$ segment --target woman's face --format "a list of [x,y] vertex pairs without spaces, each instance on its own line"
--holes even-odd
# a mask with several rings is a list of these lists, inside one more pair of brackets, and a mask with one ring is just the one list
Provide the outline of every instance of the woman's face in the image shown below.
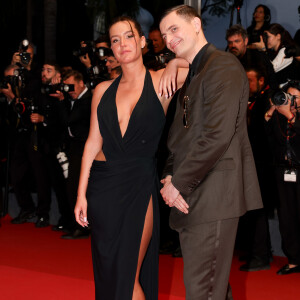
[[109,33],[110,35],[111,48],[113,52],[115,57],[120,64],[127,63],[134,61],[142,55],[142,49],[145,45],[145,37],[140,37],[133,23],[129,21],[121,21],[111,26]]
[[265,14],[264,9],[263,7],[259,7],[255,10],[254,14],[254,18],[255,22],[264,22],[265,18]]
[[275,35],[267,31],[266,31],[268,38],[267,45],[266,45],[268,49],[272,49],[276,51],[277,51],[280,45],[281,41],[281,35],[279,34]]
[[295,97],[296,107],[298,107],[299,109],[300,105],[300,91],[298,89],[290,87],[287,91],[287,93],[288,93],[293,96]]

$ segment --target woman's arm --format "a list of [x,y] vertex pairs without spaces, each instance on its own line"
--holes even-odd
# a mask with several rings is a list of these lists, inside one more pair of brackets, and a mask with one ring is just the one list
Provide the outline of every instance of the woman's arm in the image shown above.
[[166,97],[164,98],[168,98],[170,97],[174,94],[176,90],[182,87],[183,83],[184,83],[189,70],[189,64],[185,59],[179,58],[175,58],[168,63],[165,69],[162,69],[158,71],[157,72],[160,78],[158,92],[159,90],[159,95]]
[[87,215],[87,204],[86,193],[90,171],[91,166],[93,161],[96,156],[102,149],[102,143],[103,145],[102,137],[100,133],[97,115],[97,108],[101,98],[105,91],[111,83],[106,81],[98,85],[97,86],[94,92],[92,100],[91,111],[90,127],[89,134],[87,141],[86,141],[82,159],[80,176],[77,195],[77,200],[74,212],[76,220],[82,227],[88,226]]

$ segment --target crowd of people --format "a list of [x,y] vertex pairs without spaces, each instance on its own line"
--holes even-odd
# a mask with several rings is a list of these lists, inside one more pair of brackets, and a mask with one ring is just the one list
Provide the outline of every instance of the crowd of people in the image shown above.
[[[92,245],[96,292],[96,297],[116,295],[134,295],[156,300],[157,282],[148,276],[158,262],[152,253],[158,252],[158,206],[162,206],[160,248],[163,253],[178,253],[178,246],[184,258],[184,276],[188,300],[198,295],[220,298],[231,295],[228,280],[234,244],[243,251],[241,271],[258,271],[270,268],[272,257],[268,218],[278,212],[279,223],[283,250],[289,262],[276,273],[281,275],[300,272],[300,184],[299,178],[300,160],[299,141],[300,131],[300,57],[299,46],[284,27],[271,21],[270,8],[259,4],[255,9],[251,26],[246,29],[237,23],[225,31],[229,54],[218,50],[205,39],[200,18],[194,10],[185,5],[169,10],[163,17],[160,24],[150,29],[148,40],[143,36],[138,23],[127,17],[117,19],[110,27],[109,37],[103,36],[92,42],[82,41],[76,55],[84,67],[83,72],[46,60],[41,68],[35,65],[33,45],[26,43],[13,55],[0,84],[1,100],[1,161],[9,157],[10,183],[20,208],[20,213],[10,222],[20,224],[34,220],[37,228],[49,226],[49,214],[52,189],[56,195],[60,216],[59,223],[52,226],[53,230],[62,232],[62,239],[75,239],[88,238],[92,232]],[[213,259],[218,262],[213,269],[219,274],[209,291],[203,288],[209,269],[207,262]],[[161,198],[157,197],[156,167],[162,180]],[[178,234],[171,233],[166,221],[171,211],[170,225]],[[37,193],[37,207],[30,196],[34,189]],[[208,244],[207,240],[216,238],[219,243]],[[124,270],[129,271],[129,276],[121,279]],[[157,152],[158,168],[153,162]],[[214,253],[215,257],[207,257],[207,252]],[[166,150],[168,138],[169,157]]]

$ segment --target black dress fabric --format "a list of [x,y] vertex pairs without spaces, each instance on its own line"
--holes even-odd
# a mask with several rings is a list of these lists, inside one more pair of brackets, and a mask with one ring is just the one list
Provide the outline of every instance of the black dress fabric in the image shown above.
[[97,111],[100,130],[103,140],[103,151],[107,161],[94,161],[91,170],[87,192],[88,206],[88,219],[91,226],[92,236],[92,253],[96,296],[96,300],[131,300],[132,296],[145,217],[151,196],[153,204],[153,231],[151,240],[141,268],[140,281],[147,300],[153,300],[158,299],[158,261],[159,241],[158,182],[156,172],[156,162],[155,155],[165,122],[165,117],[163,109],[154,89],[150,73],[147,69],[142,93],[131,115],[126,132],[122,138],[118,120],[116,101],[116,94],[121,76],[116,79],[107,90],[101,100]]

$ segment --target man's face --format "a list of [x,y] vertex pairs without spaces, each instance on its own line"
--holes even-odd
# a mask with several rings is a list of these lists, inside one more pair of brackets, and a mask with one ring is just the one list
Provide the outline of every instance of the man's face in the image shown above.
[[113,69],[118,66],[120,66],[120,64],[116,59],[116,58],[112,56],[108,56],[107,58],[106,65],[108,72],[109,73],[111,73],[112,69]]
[[74,78],[74,76],[71,76],[65,80],[64,81],[65,84],[74,84],[74,91],[70,92],[68,92],[72,99],[77,99],[80,94],[84,91],[85,87],[84,82],[82,80],[78,81],[77,82]]
[[42,70],[41,75],[42,79],[42,83],[44,84],[48,84],[52,81],[51,80],[56,74],[57,73],[54,66],[46,64],[44,64]]
[[163,39],[162,38],[161,34],[159,30],[154,30],[149,33],[149,39],[152,41],[153,45],[154,52],[157,53],[161,51],[165,48],[165,43]]
[[175,53],[177,57],[181,57],[187,59],[189,62],[189,58],[194,57],[195,45],[196,40],[197,42],[197,33],[200,29],[196,27],[195,23],[193,18],[191,21],[187,20],[182,17],[177,15],[175,11],[163,18],[160,24],[160,29],[164,40],[168,49]]
[[241,34],[237,34],[230,36],[227,40],[229,52],[230,52],[239,58],[243,57],[246,51],[248,42],[248,38],[244,38],[246,39],[244,40]]
[[249,84],[249,93],[250,97],[254,95],[255,95],[261,91],[264,85],[264,79],[263,77],[259,78],[258,77],[257,73],[254,71],[250,71],[246,72],[248,78]]

